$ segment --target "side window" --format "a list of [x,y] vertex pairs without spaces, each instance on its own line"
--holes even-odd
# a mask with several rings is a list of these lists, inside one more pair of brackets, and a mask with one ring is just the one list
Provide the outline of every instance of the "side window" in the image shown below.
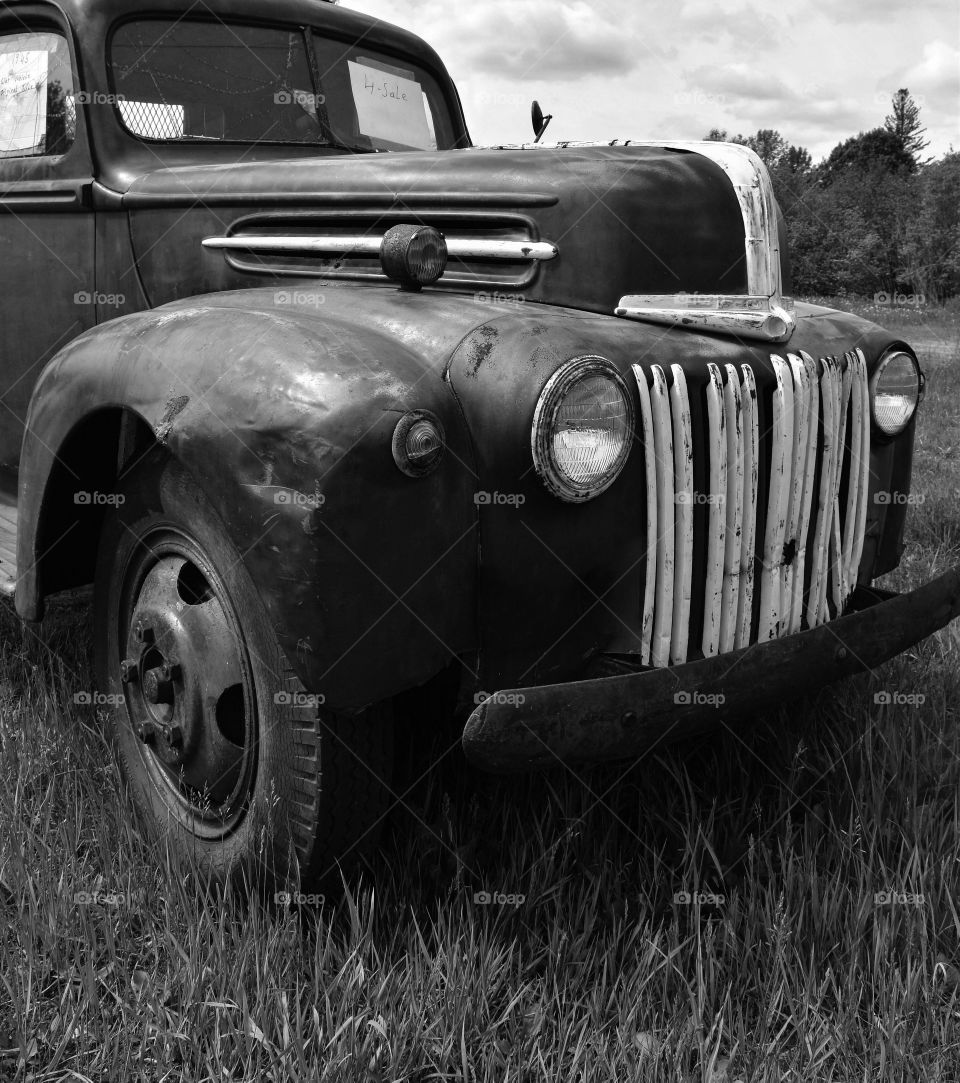
[[76,101],[68,46],[64,36],[52,31],[38,32],[0,33],[0,159],[63,155],[70,147],[76,135]]

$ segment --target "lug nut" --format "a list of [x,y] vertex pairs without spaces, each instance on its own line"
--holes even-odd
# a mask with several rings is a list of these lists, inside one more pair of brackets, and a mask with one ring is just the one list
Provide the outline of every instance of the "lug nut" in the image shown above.
[[121,679],[124,684],[135,683],[138,677],[138,667],[136,662],[128,659],[122,661],[120,667]]
[[180,666],[176,663],[165,663],[160,667],[159,674],[160,680],[166,683],[170,683],[180,678]]
[[153,627],[146,621],[141,618],[137,622],[135,628],[135,636],[137,640],[145,644],[153,643],[155,637]]
[[166,733],[166,743],[172,748],[181,748],[183,744],[183,732],[180,726],[174,724]]
[[155,738],[155,733],[151,724],[143,723],[137,727],[137,734],[139,739],[146,744],[152,744]]

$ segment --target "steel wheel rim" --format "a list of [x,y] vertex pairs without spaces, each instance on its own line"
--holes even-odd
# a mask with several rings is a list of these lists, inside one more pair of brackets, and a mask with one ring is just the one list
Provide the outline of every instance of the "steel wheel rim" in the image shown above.
[[170,814],[200,839],[214,841],[235,832],[248,810],[256,776],[258,723],[252,666],[239,621],[224,583],[200,546],[182,528],[166,524],[155,527],[139,541],[122,572],[115,666],[124,692],[126,719],[152,787]]

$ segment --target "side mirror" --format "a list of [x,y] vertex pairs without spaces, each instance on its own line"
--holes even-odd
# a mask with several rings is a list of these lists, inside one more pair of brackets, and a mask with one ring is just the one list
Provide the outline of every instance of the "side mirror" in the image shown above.
[[549,124],[553,118],[552,114],[544,116],[543,112],[538,101],[534,100],[532,103],[531,114],[532,124],[535,137],[534,143],[539,143]]

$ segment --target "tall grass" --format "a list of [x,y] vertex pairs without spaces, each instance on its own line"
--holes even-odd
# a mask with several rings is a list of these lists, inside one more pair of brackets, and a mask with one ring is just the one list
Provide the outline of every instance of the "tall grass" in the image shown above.
[[[653,1080],[955,1080],[960,1077],[960,820],[958,816],[960,637],[948,629],[879,670],[790,707],[682,748],[656,750],[636,765],[511,781],[477,775],[451,756],[426,789],[393,814],[379,859],[338,898],[287,909],[206,895],[135,827],[95,709],[75,705],[74,692],[90,687],[86,602],[60,603],[37,634],[0,612],[0,1080]],[[917,457],[910,549],[892,583],[912,587],[960,558],[960,357],[921,349],[930,381]],[[874,695],[897,691],[900,704],[877,705]],[[952,332],[944,326],[929,334],[933,346]]]

